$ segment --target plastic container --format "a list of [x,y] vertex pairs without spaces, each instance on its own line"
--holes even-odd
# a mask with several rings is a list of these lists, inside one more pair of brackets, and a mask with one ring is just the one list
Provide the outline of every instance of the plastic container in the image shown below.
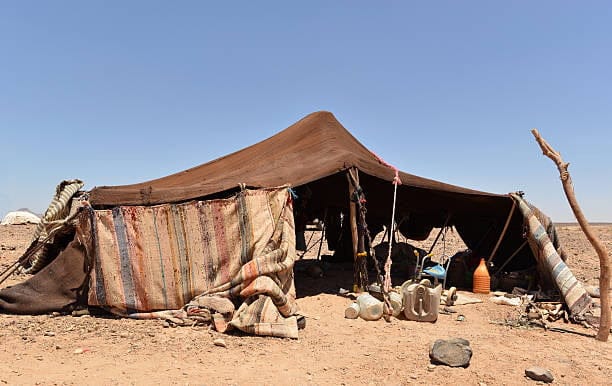
[[358,303],[353,303],[348,307],[346,308],[345,313],[345,318],[352,319],[356,319],[359,315],[360,311],[360,307]]
[[377,320],[381,318],[383,314],[383,303],[375,298],[371,295],[367,293],[362,294],[357,297],[357,302],[359,306],[359,315],[362,319],[370,321]]
[[485,260],[484,258],[481,258],[480,263],[474,272],[473,277],[473,292],[475,293],[490,294],[490,277]]
[[409,285],[403,285],[402,288],[403,296],[404,314],[407,320],[426,322],[434,322],[437,320],[441,294],[442,292],[442,285],[440,284],[433,288],[429,287],[425,284],[414,283]]
[[392,308],[392,316],[397,317],[400,315],[403,309],[403,302],[402,295],[396,292],[391,291],[390,293],[389,291],[389,298]]

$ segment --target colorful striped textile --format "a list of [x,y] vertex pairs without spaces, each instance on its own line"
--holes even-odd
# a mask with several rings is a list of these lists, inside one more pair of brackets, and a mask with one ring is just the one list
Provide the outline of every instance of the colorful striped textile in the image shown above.
[[592,300],[582,285],[575,277],[569,268],[562,259],[559,253],[553,244],[545,228],[538,218],[537,213],[526,201],[516,194],[511,194],[512,198],[517,202],[524,218],[524,222],[528,229],[528,241],[534,255],[538,261],[538,270],[546,270],[552,277],[554,282],[563,296],[571,314],[575,316],[579,315],[588,309],[592,303]]
[[243,190],[232,198],[150,206],[121,206],[106,210],[93,210],[89,220],[79,225],[79,234],[85,242],[92,266],[88,299],[89,305],[104,307],[119,315],[140,318],[149,318],[171,314],[178,317],[197,313],[199,296],[213,296],[242,301],[242,305],[234,315],[230,325],[253,334],[297,337],[295,290],[293,276],[293,266],[295,259],[295,238],[292,203],[287,187],[254,190]]

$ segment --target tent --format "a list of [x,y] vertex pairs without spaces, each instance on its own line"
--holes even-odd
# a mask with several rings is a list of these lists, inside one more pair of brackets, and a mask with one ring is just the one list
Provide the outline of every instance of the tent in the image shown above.
[[[400,233],[411,239],[424,240],[435,227],[453,226],[476,256],[491,257],[495,266],[505,265],[509,271],[537,266],[542,278],[562,275],[569,277],[567,268],[561,259],[555,259],[556,272],[542,262],[559,251],[552,224],[535,208],[529,205],[518,195],[488,193],[452,185],[398,171],[362,145],[328,112],[315,112],[266,140],[218,159],[166,177],[130,185],[97,187],[79,197],[85,204],[80,207],[74,227],[74,237],[52,262],[23,284],[0,291],[0,311],[23,313],[39,313],[68,308],[78,304],[99,305],[125,316],[146,317],[198,315],[223,315],[215,319],[219,326],[229,323],[245,331],[266,335],[297,336],[295,297],[292,270],[295,253],[293,194],[297,196],[309,217],[323,219],[330,211],[349,213],[357,204],[351,192],[360,194],[359,203],[367,206],[367,225],[376,230],[389,222],[395,186],[397,190],[396,219]],[[563,281],[572,292],[571,304],[579,304],[582,309],[590,299],[572,279]],[[552,238],[537,245],[531,238],[527,249],[524,227],[527,218],[533,219],[533,239]],[[239,308],[232,318],[224,311],[232,307],[220,299],[230,299]],[[359,237],[353,236],[353,250],[359,247]]]
[[[90,192],[90,204],[96,208],[106,208],[121,205],[150,205],[172,202],[181,202],[201,197],[209,197],[233,191],[241,184],[251,187],[268,187],[288,184],[299,191],[307,187],[309,191],[309,212],[322,220],[324,209],[332,207],[347,211],[349,184],[346,171],[352,168],[358,169],[360,185],[366,196],[368,223],[371,227],[379,229],[381,224],[387,224],[390,218],[395,170],[354,138],[330,112],[317,112],[307,116],[283,131],[261,142],[218,159],[166,177],[131,185],[97,187]],[[514,200],[507,194],[493,194],[460,187],[405,173],[398,172],[402,183],[398,188],[396,214],[402,234],[411,239],[424,240],[434,227],[454,226],[468,246],[479,256],[489,257],[496,244],[512,209]],[[502,262],[524,242],[522,225],[524,217],[517,211],[513,212],[509,226],[496,254],[495,263]],[[508,268],[514,271],[535,265],[535,259],[528,247],[514,257]]]
[[24,210],[20,210],[18,211],[14,211],[7,213],[1,221],[1,225],[5,225],[30,224],[36,224],[40,223],[41,219],[36,215],[28,211]]

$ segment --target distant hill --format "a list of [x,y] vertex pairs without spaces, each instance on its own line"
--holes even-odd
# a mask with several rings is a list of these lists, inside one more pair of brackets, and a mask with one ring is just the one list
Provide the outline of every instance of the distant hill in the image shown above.
[[[576,222],[555,222],[554,225],[557,226],[578,226],[580,225]],[[612,222],[591,222],[590,225],[595,226],[611,226],[612,224]]]

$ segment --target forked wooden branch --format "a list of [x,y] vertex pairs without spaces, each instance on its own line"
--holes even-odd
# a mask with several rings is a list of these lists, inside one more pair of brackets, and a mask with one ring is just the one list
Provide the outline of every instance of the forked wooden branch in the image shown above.
[[611,321],[610,296],[609,297],[610,281],[610,269],[608,253],[603,245],[593,231],[577,202],[568,170],[569,163],[565,163],[561,157],[560,153],[556,151],[542,138],[537,130],[533,128],[532,133],[540,146],[544,155],[551,159],[557,166],[565,193],[571,208],[583,232],[598,254],[600,265],[600,275],[599,279],[601,307],[601,311],[600,324],[596,339],[602,341],[607,341],[610,333]]

